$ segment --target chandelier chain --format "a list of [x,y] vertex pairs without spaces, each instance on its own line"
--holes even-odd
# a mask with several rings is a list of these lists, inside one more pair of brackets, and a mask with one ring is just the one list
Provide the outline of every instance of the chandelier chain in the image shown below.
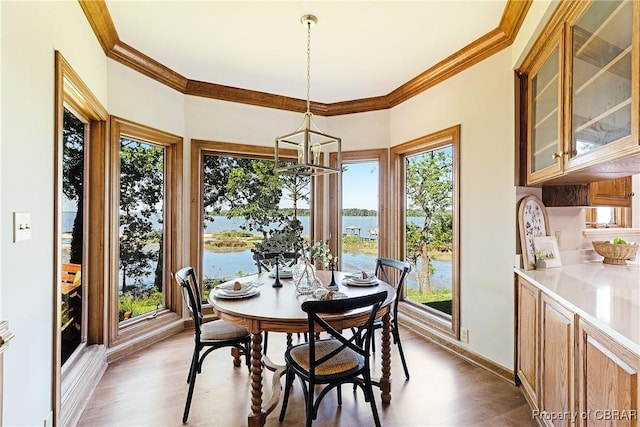
[[311,112],[310,111],[310,62],[311,58],[310,54],[311,46],[311,23],[309,20],[307,23],[307,113]]

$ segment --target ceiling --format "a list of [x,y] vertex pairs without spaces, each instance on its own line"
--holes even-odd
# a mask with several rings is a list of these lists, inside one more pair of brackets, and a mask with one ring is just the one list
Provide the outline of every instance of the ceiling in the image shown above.
[[300,99],[307,98],[306,63],[307,30],[300,22],[301,15],[314,14],[319,23],[311,29],[311,99],[316,102],[331,103],[386,95],[498,27],[508,0],[337,1],[150,1],[107,0],[106,5],[119,40],[187,79]]

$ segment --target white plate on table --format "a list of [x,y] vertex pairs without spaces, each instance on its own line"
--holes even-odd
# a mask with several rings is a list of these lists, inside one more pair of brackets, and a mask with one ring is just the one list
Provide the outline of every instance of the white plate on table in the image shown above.
[[369,280],[364,280],[362,279],[358,280],[351,277],[348,277],[342,282],[348,286],[368,287],[372,286],[376,286],[378,285],[378,281],[375,277]]
[[342,299],[346,299],[348,297],[344,292],[330,291],[332,295],[331,300],[328,296],[329,292],[323,289],[322,290],[318,289],[308,296],[306,300],[321,301],[325,301]]
[[[279,277],[282,279],[292,278],[293,276],[292,270],[289,268],[280,268],[279,271]],[[273,278],[275,278],[276,274],[276,271],[274,267],[269,273],[268,277]]]
[[[254,282],[246,282],[242,283],[238,282],[230,282],[231,283],[226,283],[218,285],[215,289],[219,292],[224,293],[228,295],[241,295],[245,294],[255,287]],[[240,289],[234,289],[234,285],[237,283],[240,285]]]
[[246,298],[254,296],[260,293],[260,290],[254,287],[243,293],[229,294],[223,289],[215,289],[213,293],[214,293],[214,297],[222,299],[235,299]]
[[366,285],[370,285],[377,282],[377,278],[374,273],[367,273],[367,277],[363,279],[361,271],[357,273],[350,273],[345,275],[346,280],[352,283],[354,283]]

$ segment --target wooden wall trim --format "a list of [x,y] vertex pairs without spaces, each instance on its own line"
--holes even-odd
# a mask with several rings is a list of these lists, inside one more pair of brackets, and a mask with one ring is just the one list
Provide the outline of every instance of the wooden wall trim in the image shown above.
[[[187,84],[185,94],[226,101],[277,109],[303,113],[306,112],[306,100],[279,95],[239,88],[227,86],[201,81],[189,80]],[[322,116],[326,116],[330,105],[311,101],[310,105],[310,109],[313,114]]]
[[[97,38],[108,57],[180,92],[185,94],[288,111],[301,112],[306,111],[306,100],[194,80],[190,80],[120,40],[104,0],[78,0]],[[311,102],[311,111],[318,116],[333,116],[381,110],[392,108],[478,63],[510,45],[514,40],[529,9],[532,0],[508,0],[499,25],[494,29],[386,95],[327,104],[315,102]]]
[[503,31],[496,28],[460,50],[451,55],[403,85],[391,92],[388,96],[391,107],[396,106],[407,100],[455,75],[499,51],[509,46],[511,42]]
[[81,7],[86,17],[105,53],[108,54],[120,40],[118,34],[107,7],[105,1],[78,0]]
[[130,46],[120,41],[107,53],[108,57],[153,79],[165,85],[182,93],[186,93],[186,89],[188,81],[187,78],[165,66],[152,58],[142,53]]
[[504,32],[512,43],[515,38],[528,12],[532,2],[531,0],[521,1],[510,1],[507,2],[500,22],[498,28]]

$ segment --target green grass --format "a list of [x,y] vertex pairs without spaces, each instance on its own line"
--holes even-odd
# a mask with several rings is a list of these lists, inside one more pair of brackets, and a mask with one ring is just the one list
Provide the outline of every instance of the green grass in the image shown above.
[[452,294],[451,290],[441,289],[437,290],[433,290],[430,292],[421,292],[416,289],[407,288],[407,298],[415,302],[423,304],[424,303],[452,300]]
[[205,235],[204,246],[207,249],[218,252],[233,251],[240,249],[254,248],[255,244],[263,240],[261,236],[256,236],[249,232],[241,230],[226,230],[210,235]]
[[343,252],[350,253],[360,253],[377,256],[378,252],[378,242],[375,240],[366,240],[359,236],[348,235],[343,237],[343,247],[342,245]]
[[124,312],[132,312],[131,318],[154,311],[158,307],[163,307],[162,298],[162,293],[156,290],[152,291],[146,292],[139,296],[134,296],[130,294],[126,294],[119,297],[119,318],[121,321],[125,319]]

